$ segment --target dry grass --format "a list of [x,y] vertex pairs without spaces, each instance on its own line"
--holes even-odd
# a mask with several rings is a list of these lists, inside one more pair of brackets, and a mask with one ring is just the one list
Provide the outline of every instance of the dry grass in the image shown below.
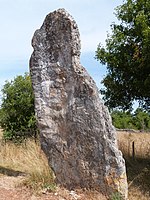
[[[54,195],[54,200],[60,198],[61,199],[74,200],[72,199],[89,200],[107,200],[107,198],[101,194],[95,191],[88,191],[78,190],[74,192],[75,191],[69,191],[66,189],[58,187],[56,189],[53,178],[52,173],[49,168],[47,160],[43,152],[41,151],[40,146],[33,141],[29,140],[25,143],[27,144],[17,145],[10,143],[2,144],[2,142],[0,142],[0,174],[5,174],[9,176],[13,176],[13,177],[21,175],[25,173],[23,184],[28,187],[33,188],[35,193],[41,194],[41,192],[45,192],[54,191],[57,196]],[[0,140],[2,135],[2,131],[0,131]]]
[[[126,161],[129,190],[129,200],[150,200],[150,133],[137,133],[122,131],[124,132],[118,132],[118,140],[119,148],[122,152],[124,156]],[[133,141],[135,147],[134,152],[135,150],[135,155],[133,158]]]
[[[0,173],[3,174],[17,176],[22,173],[26,174],[25,178],[25,182],[26,186],[30,187],[36,190],[40,188],[45,188],[48,190],[53,190],[55,185],[53,180],[52,173],[49,168],[47,160],[40,148],[40,146],[33,141],[29,140],[25,144],[18,146],[12,143],[8,143],[4,144],[0,143]],[[150,185],[150,133],[138,133],[118,132],[118,138],[119,148],[122,150],[123,154],[126,159],[128,180],[129,186],[129,200],[150,200],[150,195],[149,191]],[[85,200],[107,200],[102,194],[92,191],[84,191],[80,190],[75,192],[80,198],[78,199]],[[74,194],[70,194],[68,190],[57,187],[57,191],[58,195],[68,200],[72,199]],[[135,160],[132,160],[132,144],[133,140],[135,144]],[[0,138],[3,132],[0,129]]]
[[8,143],[4,144],[0,143],[0,170],[1,174],[5,174],[11,176],[16,176],[24,174],[26,175],[25,177],[24,184],[34,189],[45,187],[49,189],[53,189],[54,185],[53,177],[46,158],[43,152],[41,151],[40,146],[30,139],[29,141],[22,145],[16,145],[12,143]]
[[150,158],[150,133],[138,132],[138,133],[122,131],[123,132],[118,132],[118,141],[119,147],[124,154],[125,156],[130,157],[132,156],[132,145],[134,141],[135,151],[135,156],[139,158]]

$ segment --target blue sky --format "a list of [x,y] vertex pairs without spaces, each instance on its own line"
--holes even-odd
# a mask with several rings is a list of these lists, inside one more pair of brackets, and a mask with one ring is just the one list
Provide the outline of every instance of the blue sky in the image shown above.
[[0,89],[6,80],[11,80],[16,76],[24,73],[25,72],[29,71],[29,59],[32,52],[31,41],[34,31],[39,28],[42,24],[45,17],[48,13],[53,11],[59,8],[65,8],[74,18],[78,25],[81,37],[81,43],[82,47],[81,52],[81,63],[87,70],[96,82],[98,87],[101,87],[100,81],[105,74],[106,68],[98,63],[94,58],[98,43],[104,44],[107,35],[107,31],[110,32],[110,24],[116,20],[114,13],[114,8],[119,5],[122,4],[123,0],[13,0],[0,0],[0,27],[1,31],[0,36]]

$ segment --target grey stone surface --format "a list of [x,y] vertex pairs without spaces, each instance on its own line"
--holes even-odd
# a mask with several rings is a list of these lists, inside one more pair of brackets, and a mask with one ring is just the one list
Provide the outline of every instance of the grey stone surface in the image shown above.
[[47,15],[41,28],[34,33],[32,44],[34,50],[30,60],[30,69],[35,98],[35,107],[38,124],[40,132],[41,146],[44,151],[54,172],[58,183],[70,189],[78,187],[87,188],[93,188],[109,195],[115,192],[119,192],[123,197],[123,199],[127,199],[127,185],[125,164],[122,155],[117,146],[116,135],[108,110],[100,99],[96,85],[85,69],[80,63],[80,38],[77,25],[73,18],[62,8]]

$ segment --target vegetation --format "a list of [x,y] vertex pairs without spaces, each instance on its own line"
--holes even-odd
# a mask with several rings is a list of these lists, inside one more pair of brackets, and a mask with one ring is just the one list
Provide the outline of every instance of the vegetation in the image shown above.
[[150,44],[150,0],[124,0],[124,3],[116,8],[116,16],[120,23],[120,24],[113,23],[111,26],[112,34],[108,35],[106,41],[106,45],[104,48],[100,43],[96,52],[96,58],[103,64],[107,64],[107,75],[102,81],[105,87],[101,92],[104,96],[104,100],[110,109],[117,108],[125,110],[131,110],[134,100],[138,101],[140,106],[146,110],[150,110]]
[[[48,161],[41,148],[38,142],[35,143],[34,139],[29,138],[24,142],[17,146],[14,142],[9,142],[3,143],[2,138],[3,133],[0,129],[0,178],[4,176],[14,177],[18,177],[23,175],[23,179],[19,180],[18,185],[16,181],[16,187],[23,187],[23,191],[24,189],[26,194],[28,190],[29,190],[36,195],[37,193],[38,197],[34,199],[67,199],[69,200],[76,199],[72,196],[70,191],[64,188],[60,188],[59,186],[56,186],[55,179],[53,173],[48,164]],[[100,193],[96,191],[92,191],[86,190],[83,191],[79,190],[79,196],[81,192],[82,200],[107,200],[107,198]],[[43,195],[44,193],[44,197],[40,198],[39,196]],[[50,195],[49,192],[53,192]]]
[[150,113],[143,110],[144,109],[138,108],[133,112],[135,113],[132,113],[128,111],[127,112],[123,111],[115,110],[111,113],[113,124],[116,128],[121,129],[132,129],[141,130],[150,131]]
[[27,73],[23,76],[17,76],[14,80],[9,82],[7,81],[4,86],[2,90],[3,97],[2,99],[2,103],[0,111],[0,126],[3,128],[4,132],[4,137],[6,140],[21,141],[26,138],[28,137],[35,136],[37,131],[36,127],[36,123],[34,109],[34,100],[31,82],[30,77]]
[[119,193],[113,193],[111,199],[112,200],[122,200],[122,199]]
[[23,142],[22,145],[17,145],[11,142],[7,142],[7,143],[3,145],[0,139],[0,174],[2,174],[10,176],[14,176],[24,175],[24,179],[22,183],[22,184],[27,186],[36,191],[40,190],[41,189],[46,189],[51,190],[55,189],[55,185],[53,176],[47,160],[44,154],[41,149],[40,145],[33,140],[32,139],[28,139],[25,144]]
[[[13,143],[7,142],[6,144],[2,144],[0,139],[0,176],[4,175],[8,175],[12,177],[16,177],[22,174],[24,174],[22,182],[20,182],[18,187],[24,185],[28,188],[32,189],[36,193],[40,194],[44,192],[46,200],[50,194],[50,199],[52,199],[52,194],[55,200],[58,198],[51,193],[46,195],[45,192],[52,191],[57,192],[60,197],[68,200],[74,198],[70,195],[70,191],[68,191],[59,187],[55,187],[54,178],[53,180],[52,172],[49,167],[47,160],[40,147],[39,144],[30,139],[28,139],[25,144],[23,143],[20,145],[16,145]],[[126,160],[128,181],[129,187],[129,200],[136,200],[138,199],[142,200],[150,200],[149,184],[150,185],[150,148],[150,133],[143,133],[141,134],[137,133],[119,132],[118,137],[119,147],[123,154]],[[108,199],[101,194],[95,191],[83,191],[79,190],[81,191],[77,191],[83,200],[104,200]],[[132,141],[135,141],[135,161],[132,160]],[[116,192],[112,196],[113,200],[120,198]]]
[[[121,131],[117,132],[119,148],[121,150],[126,161],[127,175],[128,179],[129,195],[129,199],[132,200],[138,200],[136,199],[145,200],[149,200],[150,198],[150,192],[149,188],[150,184],[150,133],[134,133],[126,131],[122,132]],[[132,145],[134,141],[135,147],[135,156],[133,159],[133,147]]]

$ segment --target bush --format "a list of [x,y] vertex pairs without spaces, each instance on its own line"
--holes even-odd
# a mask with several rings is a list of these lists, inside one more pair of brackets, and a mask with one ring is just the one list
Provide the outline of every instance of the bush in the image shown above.
[[115,110],[111,113],[113,124],[116,128],[123,129],[134,129],[148,131],[150,130],[150,113],[140,108],[137,108],[134,112],[134,113],[127,112],[118,110]]
[[131,129],[136,129],[136,128],[133,123],[133,119],[131,113],[129,112],[119,111],[115,110],[117,111],[113,111],[111,115],[112,117],[113,124],[116,128],[123,129],[128,129],[126,128]]
[[137,129],[142,130],[150,130],[150,114],[142,109],[140,108],[138,108],[135,112],[134,117],[133,115],[134,119],[134,122],[137,128]]
[[28,137],[36,136],[37,130],[36,126],[36,122],[34,108],[34,100],[31,81],[29,76],[26,72],[24,76],[17,76],[14,80],[9,82],[7,80],[2,90],[2,103],[0,111],[0,125],[3,129],[4,130],[4,134],[3,135],[5,140],[21,141]]

